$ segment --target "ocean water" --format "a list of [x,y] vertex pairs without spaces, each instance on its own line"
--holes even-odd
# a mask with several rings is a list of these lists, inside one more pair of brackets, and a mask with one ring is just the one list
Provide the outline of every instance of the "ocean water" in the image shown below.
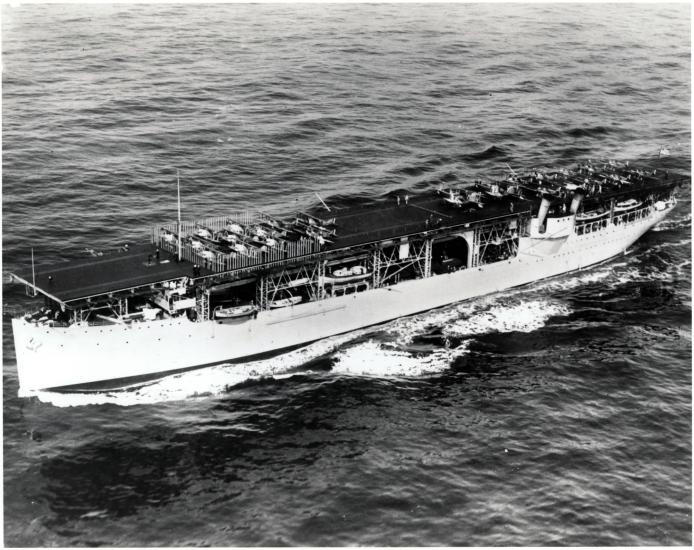
[[[9,546],[356,545],[691,545],[691,186],[685,184],[676,211],[619,258],[587,270],[337,337],[265,361],[193,371],[131,391],[88,395],[45,393],[20,399],[8,316],[3,317],[4,534]],[[152,225],[174,220],[176,171],[180,169],[184,218],[218,215],[250,206],[276,213],[317,206],[316,191],[333,207],[386,200],[396,191],[414,193],[479,177],[503,176],[505,169],[568,165],[582,158],[616,158],[690,175],[690,8],[686,5],[215,5],[2,5],[3,271],[28,267],[32,246],[38,261],[47,262],[148,239]],[[32,306],[22,290],[4,279],[2,304],[21,309]],[[658,160],[659,147],[668,144],[670,156]]]

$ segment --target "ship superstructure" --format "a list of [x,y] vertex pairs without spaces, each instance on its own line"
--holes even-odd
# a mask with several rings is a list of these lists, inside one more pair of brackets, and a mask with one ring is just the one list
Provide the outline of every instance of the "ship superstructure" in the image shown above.
[[44,295],[45,305],[39,312],[12,320],[21,394],[48,388],[93,388],[115,386],[152,376],[272,353],[333,335],[592,265],[620,253],[669,212],[675,205],[674,189],[681,181],[665,172],[632,168],[627,164],[585,162],[570,170],[536,170],[485,183],[478,180],[460,189],[444,188],[414,197],[399,195],[378,206],[306,213],[279,218],[260,212],[246,212],[153,228],[151,243],[108,255],[39,268],[30,273],[13,273],[13,279],[26,285],[28,293]]

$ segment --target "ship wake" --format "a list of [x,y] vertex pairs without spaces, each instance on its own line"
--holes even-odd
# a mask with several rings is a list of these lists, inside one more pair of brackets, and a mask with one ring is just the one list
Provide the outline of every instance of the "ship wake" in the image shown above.
[[[374,338],[367,341],[348,346],[336,353],[333,371],[340,374],[376,377],[380,378],[419,377],[441,373],[449,369],[455,359],[468,353],[469,345],[476,337],[496,333],[529,332],[543,328],[551,318],[568,315],[571,309],[562,302],[549,299],[525,300],[517,298],[509,300],[506,296],[496,296],[393,322],[386,329],[387,340],[381,342]],[[429,350],[423,350],[417,340],[430,333],[441,334],[443,345]]]

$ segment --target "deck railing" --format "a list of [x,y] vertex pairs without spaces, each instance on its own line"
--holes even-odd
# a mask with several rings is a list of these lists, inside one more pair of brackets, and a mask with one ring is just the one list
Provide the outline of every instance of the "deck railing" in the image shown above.
[[606,218],[594,221],[575,222],[574,230],[577,235],[582,235],[598,231],[606,228],[610,226],[629,225],[648,217],[654,212],[654,206],[650,205],[627,212],[614,215],[612,219]]
[[[250,228],[259,223],[273,221],[271,217],[261,212],[252,212],[246,211],[223,216],[207,218],[191,221],[182,221],[180,225],[180,237],[178,222],[157,227],[153,234],[154,244],[167,251],[177,255],[178,249],[177,237],[181,239],[181,258],[217,273],[274,263],[318,253],[321,249],[321,245],[316,239],[303,236],[294,241],[276,237],[276,243],[273,247],[268,246],[258,247],[248,242],[249,236],[243,238],[248,252],[227,252],[220,247],[204,243],[202,248],[193,248],[188,238],[195,237],[196,228],[204,228],[215,234],[223,230],[231,223],[238,223]],[[174,235],[174,240],[164,238],[168,235]]]

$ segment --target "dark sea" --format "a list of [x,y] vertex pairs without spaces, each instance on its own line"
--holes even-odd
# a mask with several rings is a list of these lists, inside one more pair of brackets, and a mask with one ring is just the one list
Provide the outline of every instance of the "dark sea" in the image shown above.
[[[691,186],[683,185],[676,210],[621,257],[586,270],[333,338],[261,362],[204,369],[165,379],[136,390],[89,395],[49,393],[20,399],[9,316],[3,316],[4,541],[7,546],[684,545],[692,544]],[[507,170],[574,165],[577,160],[614,158],[690,176],[690,6],[686,4],[192,5],[6,5],[2,6],[2,154],[3,302],[8,312],[36,307],[20,287],[8,285],[7,272],[29,267],[32,246],[38,263],[50,262],[149,240],[152,226],[176,219],[176,169],[180,170],[184,219],[218,215],[250,207],[276,213],[319,207],[316,192],[333,208],[391,200],[393,196],[505,175]]]

